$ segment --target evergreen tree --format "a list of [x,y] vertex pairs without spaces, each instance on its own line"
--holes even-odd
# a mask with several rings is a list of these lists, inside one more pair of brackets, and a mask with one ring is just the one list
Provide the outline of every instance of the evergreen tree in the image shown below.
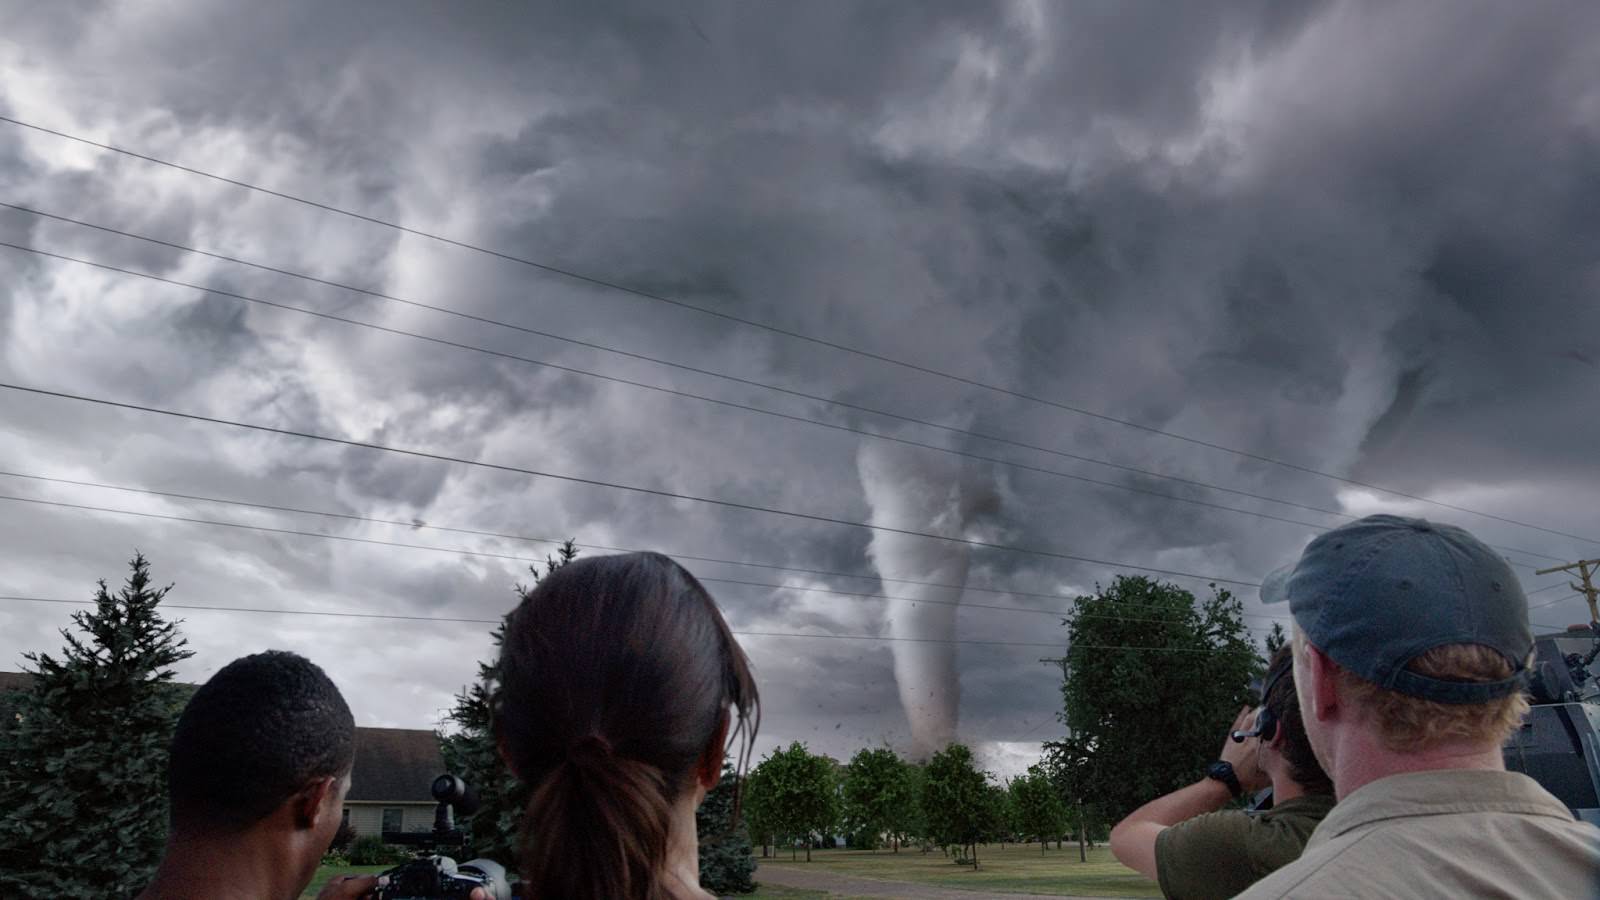
[[[478,680],[455,698],[455,705],[445,718],[455,729],[439,735],[442,755],[447,768],[470,784],[478,793],[480,804],[476,812],[457,823],[468,835],[468,857],[490,858],[514,870],[520,820],[529,800],[529,789],[515,778],[500,756],[492,728],[492,705],[499,679],[498,658],[505,631],[504,620],[491,634],[494,650],[489,661],[479,663]],[[574,541],[569,539],[546,562],[543,572],[536,566],[530,566],[533,585],[517,584],[514,589],[519,602],[527,597],[541,577],[571,562],[580,553]]]
[[1275,621],[1264,641],[1266,659],[1270,660],[1271,656],[1289,643],[1289,638],[1281,622]]
[[21,695],[0,736],[0,879],[0,897],[41,898],[130,896],[145,885],[159,861],[168,828],[166,769],[173,727],[188,692],[173,684],[172,665],[191,656],[174,623],[166,621],[156,608],[171,588],[151,589],[148,561],[136,554],[126,584],[115,594],[100,580],[93,610],[76,611],[71,618],[79,634],[62,629],[66,644],[59,659],[48,654],[23,654],[35,679],[31,690]]
[[740,777],[731,765],[725,765],[720,782],[707,795],[696,813],[699,850],[700,887],[716,895],[751,893],[757,888],[752,877],[756,866],[749,832],[744,821],[735,821],[736,803],[740,789]]

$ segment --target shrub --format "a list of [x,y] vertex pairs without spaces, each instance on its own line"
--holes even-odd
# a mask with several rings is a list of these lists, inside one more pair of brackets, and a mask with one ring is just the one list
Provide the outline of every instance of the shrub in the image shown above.
[[388,865],[406,861],[409,856],[401,849],[384,844],[380,836],[374,835],[364,835],[356,838],[351,844],[348,855],[350,865]]
[[355,830],[347,820],[342,821],[333,838],[329,848],[329,854],[341,854],[350,847],[357,835]]

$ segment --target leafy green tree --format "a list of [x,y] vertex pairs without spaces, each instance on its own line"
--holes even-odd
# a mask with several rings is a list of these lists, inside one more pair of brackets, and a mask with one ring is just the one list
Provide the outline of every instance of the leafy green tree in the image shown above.
[[1007,786],[991,782],[988,786],[991,826],[987,840],[998,840],[1003,850],[1008,842],[1015,841],[1018,830],[1015,823],[1016,812]]
[[770,846],[778,840],[779,813],[771,806],[772,793],[763,786],[763,773],[759,765],[744,778],[741,816],[754,842],[761,846],[761,857],[768,858]]
[[757,767],[749,783],[751,809],[761,826],[774,836],[789,841],[794,856],[793,843],[802,839],[806,845],[808,863],[814,836],[827,834],[838,822],[839,804],[834,762],[825,756],[811,754],[803,744],[795,741],[785,748],[772,751]]
[[707,891],[717,895],[751,893],[757,888],[752,878],[755,868],[750,833],[743,821],[736,821],[736,801],[739,795],[741,778],[731,765],[725,765],[720,782],[707,795],[696,813],[699,853],[700,884]]
[[1067,800],[1085,804],[1099,819],[1115,821],[1148,800],[1191,783],[1214,756],[1225,728],[1251,697],[1248,684],[1263,667],[1242,617],[1241,603],[1227,591],[1213,587],[1212,596],[1199,603],[1191,592],[1143,577],[1122,576],[1092,596],[1081,597],[1065,622],[1069,644],[1063,664],[1064,721],[1071,735],[1064,741],[1048,743]]
[[976,868],[978,864],[977,844],[988,841],[999,832],[1002,810],[996,803],[989,774],[976,768],[970,748],[953,742],[946,749],[935,754],[927,763],[922,805],[930,838],[941,845],[964,848],[962,855]]
[[[500,756],[492,729],[492,701],[499,682],[498,656],[505,632],[504,620],[491,634],[494,649],[489,662],[479,662],[478,680],[455,698],[455,706],[445,715],[453,730],[439,733],[441,752],[448,770],[466,780],[477,792],[481,803],[476,812],[459,823],[469,836],[469,857],[490,858],[514,870],[519,824],[530,797],[528,788],[515,778]],[[519,601],[526,598],[541,577],[573,561],[580,554],[574,540],[567,540],[546,562],[542,573],[537,566],[529,566],[534,585],[516,585],[514,589]]]
[[1058,787],[1042,764],[1035,764],[1023,775],[1011,780],[1010,793],[1017,831],[1023,836],[1032,835],[1039,840],[1042,853],[1051,839],[1058,839],[1067,829],[1067,810]]
[[100,580],[94,609],[72,613],[77,632],[61,630],[66,642],[59,659],[48,654],[24,654],[34,678],[32,689],[18,697],[12,716],[0,733],[0,876],[0,897],[28,898],[131,896],[145,885],[159,861],[167,831],[166,769],[173,727],[188,692],[173,684],[173,665],[191,656],[174,623],[162,617],[157,607],[171,587],[152,589],[147,559],[135,555],[125,585],[115,594]]
[[899,850],[900,835],[895,826],[909,819],[908,808],[916,804],[908,766],[891,748],[881,747],[860,750],[845,768],[842,790],[842,818],[851,833],[862,833],[872,837],[874,850],[882,835],[889,835],[895,853]]
[[[890,820],[887,827],[897,844],[903,844],[914,838],[925,839],[928,834],[927,822],[922,803],[926,778],[925,765],[907,762],[905,767],[908,801],[903,805],[890,808]],[[924,852],[928,843],[924,840]]]

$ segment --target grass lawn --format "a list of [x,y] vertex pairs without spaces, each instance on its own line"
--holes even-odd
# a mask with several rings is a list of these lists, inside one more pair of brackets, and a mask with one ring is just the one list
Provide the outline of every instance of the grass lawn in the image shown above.
[[[812,851],[812,863],[805,862],[803,854],[794,863],[785,855],[757,861],[761,867],[815,868],[858,877],[920,883],[982,891],[1140,898],[1160,898],[1159,886],[1117,863],[1105,847],[1089,850],[1087,863],[1079,863],[1076,846],[1041,853],[1037,845],[993,845],[979,848],[980,870],[957,866],[940,853],[903,849],[900,853],[836,850]],[[744,900],[827,900],[838,895],[766,884],[756,894],[744,895]],[[320,868],[301,900],[312,900],[328,880],[341,874],[381,872],[388,866]],[[755,880],[762,881],[759,868]]]
[[[311,883],[301,896],[301,900],[314,900],[318,892],[330,879],[347,874],[373,874],[387,870],[390,866],[355,866],[337,867],[321,866],[318,870]],[[755,893],[741,896],[742,900],[828,900],[832,896],[824,892],[787,888],[775,885],[770,885],[762,888]]]
[[328,881],[334,877],[349,874],[375,874],[387,870],[393,866],[346,866],[340,867],[320,866],[311,882],[301,896],[301,900],[314,900],[317,894]]
[[993,845],[979,848],[980,870],[957,866],[939,852],[924,853],[904,847],[900,853],[840,850],[813,851],[809,865],[802,854],[798,862],[792,862],[788,854],[759,861],[765,867],[814,867],[847,875],[985,891],[1113,897],[1161,897],[1159,886],[1117,862],[1105,846],[1088,851],[1088,861],[1080,864],[1076,845],[1040,852],[1038,845]]
[[740,900],[835,900],[838,896],[827,892],[790,888],[774,885],[767,885],[759,888],[755,893],[735,896]]

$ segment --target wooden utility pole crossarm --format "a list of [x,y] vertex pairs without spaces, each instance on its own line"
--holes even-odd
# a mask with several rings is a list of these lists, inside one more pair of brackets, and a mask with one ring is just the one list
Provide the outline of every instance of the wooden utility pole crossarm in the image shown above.
[[1562,566],[1537,570],[1535,574],[1540,575],[1576,570],[1582,582],[1570,584],[1573,590],[1584,595],[1588,603],[1591,622],[1600,622],[1600,588],[1595,587],[1594,578],[1600,571],[1600,559],[1581,560]]

